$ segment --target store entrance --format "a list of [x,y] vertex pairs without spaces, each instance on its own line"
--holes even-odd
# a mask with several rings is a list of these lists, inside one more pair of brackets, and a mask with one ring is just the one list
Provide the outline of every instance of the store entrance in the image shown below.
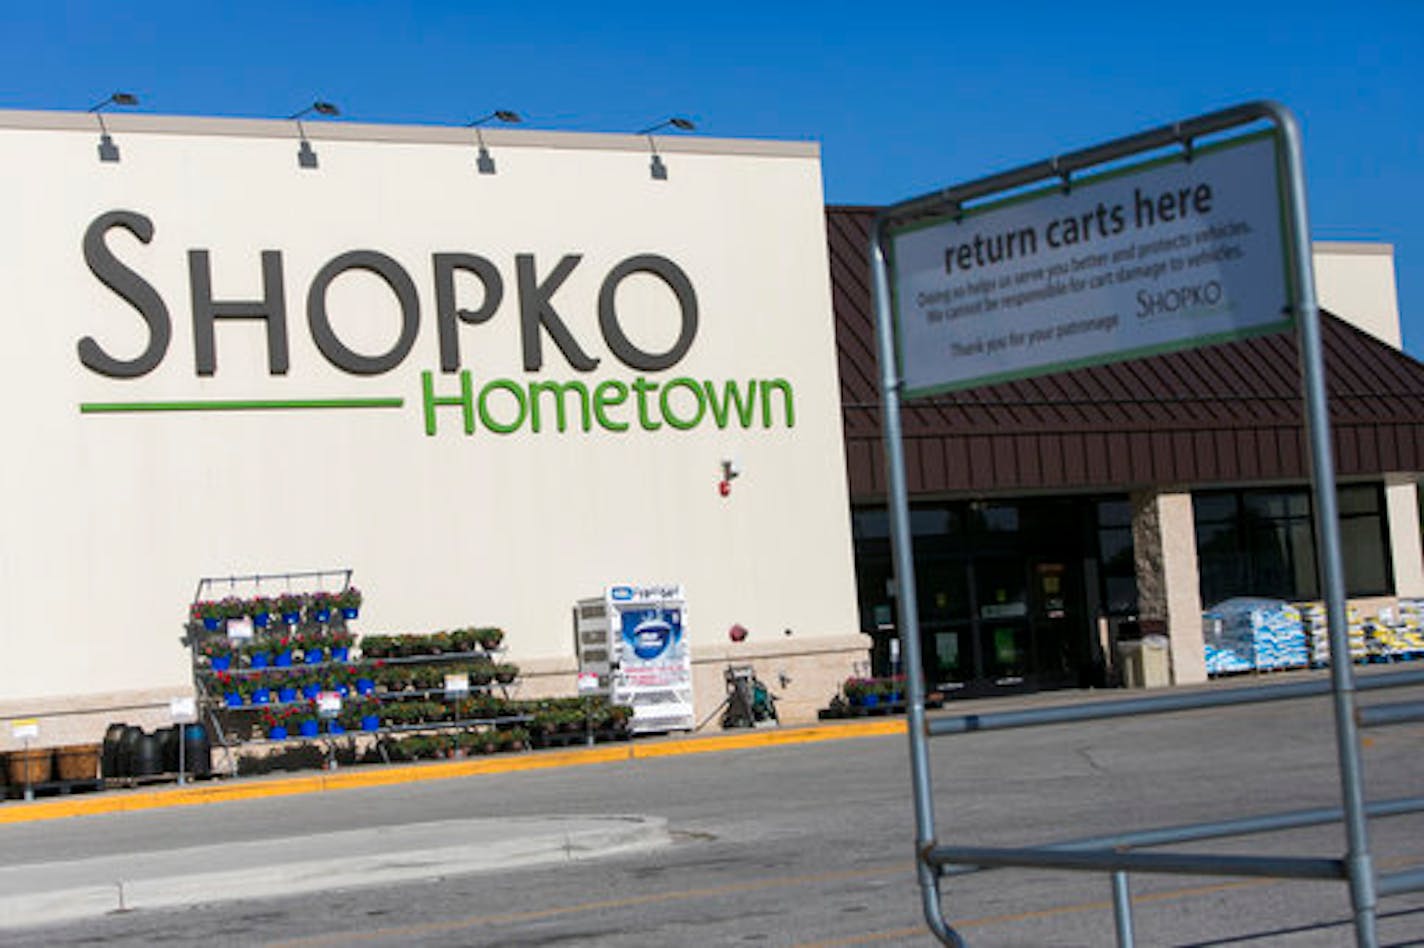
[[932,589],[957,587],[967,593],[958,609],[940,604],[922,625],[926,641],[926,679],[930,687],[950,696],[1069,686],[1079,677],[1073,666],[1071,634],[1066,595],[1067,564],[1027,561],[1018,557],[992,555],[941,560],[926,570]]
[[[1094,660],[1092,610],[1088,604],[1086,566],[1094,546],[1086,505],[1059,500],[917,506],[912,512],[924,675],[929,688],[952,698],[1075,686],[1091,681]],[[893,605],[894,586],[887,542],[867,534],[878,525],[874,516],[857,517],[857,565],[863,621],[875,640],[874,669],[877,674],[894,674],[892,640],[896,633]]]

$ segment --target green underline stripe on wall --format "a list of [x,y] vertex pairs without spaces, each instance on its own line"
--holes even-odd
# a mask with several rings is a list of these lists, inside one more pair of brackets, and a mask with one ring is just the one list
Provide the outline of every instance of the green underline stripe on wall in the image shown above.
[[335,398],[313,399],[257,400],[206,400],[119,402],[86,402],[79,405],[80,412],[86,414],[130,413],[141,412],[207,412],[281,410],[402,408],[404,404],[403,397],[385,398]]

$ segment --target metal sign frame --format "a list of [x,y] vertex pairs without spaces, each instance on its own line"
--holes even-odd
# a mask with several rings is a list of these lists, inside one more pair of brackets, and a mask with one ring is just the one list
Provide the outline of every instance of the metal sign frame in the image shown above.
[[[869,247],[876,315],[893,560],[896,579],[902,653],[908,668],[908,728],[916,826],[917,877],[928,927],[944,945],[966,944],[944,917],[940,878],[963,871],[1009,865],[1111,872],[1118,944],[1133,944],[1127,871],[1333,879],[1348,882],[1358,946],[1377,947],[1376,906],[1378,896],[1424,889],[1424,869],[1416,868],[1377,878],[1370,853],[1367,816],[1424,811],[1424,797],[1366,805],[1357,725],[1424,719],[1424,702],[1403,705],[1386,715],[1356,717],[1356,689],[1347,634],[1342,557],[1319,316],[1314,287],[1300,131],[1295,115],[1279,103],[1262,101],[1221,110],[917,197],[883,209],[875,220]],[[1330,681],[1111,701],[1078,707],[927,720],[901,419],[901,379],[896,353],[887,247],[892,227],[923,216],[959,212],[966,203],[1045,182],[1070,183],[1074,173],[1176,146],[1189,161],[1195,141],[1268,122],[1278,139],[1279,174],[1286,184],[1284,239],[1288,242],[1290,298],[1298,334],[1312,475],[1315,528],[1329,631]],[[1021,849],[945,846],[937,840],[927,739],[937,735],[1284,699],[1328,692],[1332,699],[1343,806],[1337,811],[1313,811],[1139,832],[1120,837]],[[1348,850],[1343,858],[1294,858],[1133,852],[1132,847],[1267,831],[1343,819]],[[1424,672],[1368,678],[1367,687],[1396,687],[1424,682]]]

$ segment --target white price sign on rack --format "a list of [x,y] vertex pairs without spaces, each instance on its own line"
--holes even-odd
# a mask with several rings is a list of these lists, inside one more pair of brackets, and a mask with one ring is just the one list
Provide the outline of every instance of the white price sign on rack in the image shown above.
[[194,723],[198,718],[195,697],[175,697],[170,700],[169,706],[171,721],[176,724]]
[[318,694],[317,705],[319,715],[328,718],[333,718],[340,714],[342,706],[342,697],[338,692],[330,691],[324,691]]
[[21,741],[38,739],[39,733],[39,722],[37,718],[27,718],[11,720],[11,731],[13,739]]

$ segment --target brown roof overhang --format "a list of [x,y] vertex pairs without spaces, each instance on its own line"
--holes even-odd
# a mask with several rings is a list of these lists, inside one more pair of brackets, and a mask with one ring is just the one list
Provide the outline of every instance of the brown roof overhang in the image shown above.
[[[1190,486],[1298,480],[1309,476],[1296,337],[1286,333],[965,390],[904,404],[903,425],[908,487],[912,494],[1122,490],[1158,485]],[[1424,471],[1424,365],[1328,313],[1323,313],[1323,338],[1337,476],[1349,477]],[[828,244],[850,490],[854,501],[883,497],[886,492],[873,306],[868,276],[867,243],[875,208],[827,208]]]

